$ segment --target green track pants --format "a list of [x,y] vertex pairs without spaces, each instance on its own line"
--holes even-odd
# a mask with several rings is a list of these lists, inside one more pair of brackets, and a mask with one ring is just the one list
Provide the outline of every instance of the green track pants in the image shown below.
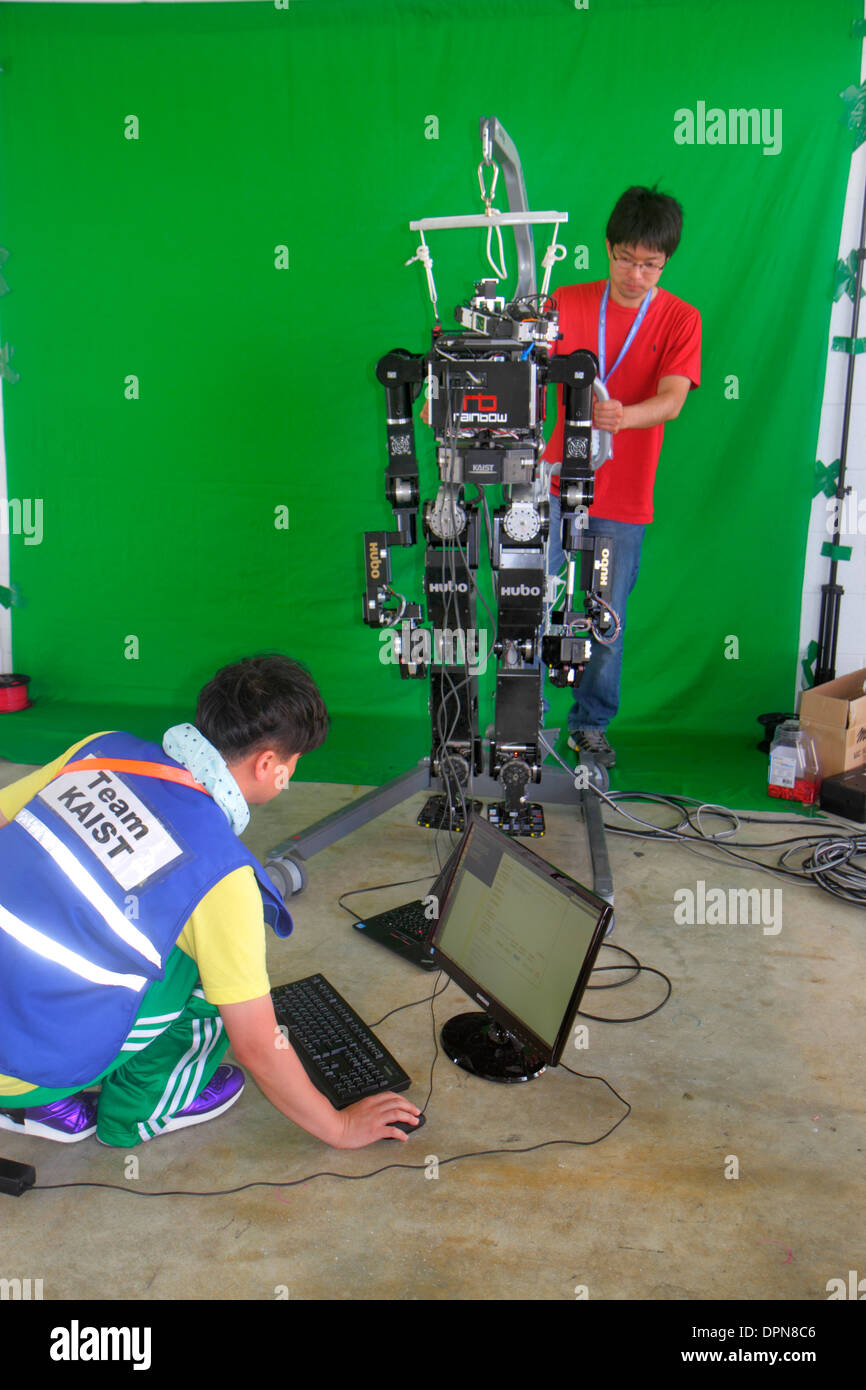
[[150,985],[131,1031],[117,1059],[87,1086],[64,1089],[38,1088],[18,1096],[0,1098],[2,1109],[29,1108],[50,1103],[101,1084],[98,1108],[97,1135],[104,1143],[128,1149],[159,1135],[172,1117],[189,1104],[208,1083],[227,1050],[228,1040],[218,1009],[203,998],[196,963],[176,946],[169,957],[165,978]]

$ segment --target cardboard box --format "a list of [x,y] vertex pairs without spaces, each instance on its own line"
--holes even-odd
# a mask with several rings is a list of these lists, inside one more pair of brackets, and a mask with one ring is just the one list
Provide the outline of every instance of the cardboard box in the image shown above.
[[801,693],[799,716],[803,727],[813,737],[822,777],[828,777],[866,764],[866,669],[862,669]]

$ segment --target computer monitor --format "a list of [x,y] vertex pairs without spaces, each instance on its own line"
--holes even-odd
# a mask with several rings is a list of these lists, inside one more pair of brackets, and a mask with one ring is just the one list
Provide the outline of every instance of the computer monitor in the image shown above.
[[498,1082],[529,1081],[560,1060],[599,949],[614,916],[611,905],[484,820],[473,816],[464,839],[430,950],[435,962],[485,1011],[462,1014],[450,1020],[441,1031],[443,1048],[452,1061],[471,1073]]

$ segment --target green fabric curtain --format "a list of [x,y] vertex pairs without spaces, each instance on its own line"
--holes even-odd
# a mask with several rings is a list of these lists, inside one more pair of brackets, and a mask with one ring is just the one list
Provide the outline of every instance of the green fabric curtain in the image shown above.
[[[532,207],[570,212],[553,285],[605,275],[604,226],[614,200],[629,183],[657,183],[685,205],[684,238],[661,283],[702,310],[703,384],[667,431],[641,573],[630,614],[620,731],[625,735],[735,730],[754,744],[757,713],[791,705],[796,674],[800,597],[835,260],[852,137],[843,127],[839,92],[860,79],[855,0],[701,3],[684,0],[499,0],[494,6],[451,0],[289,0],[288,4],[0,5],[3,275],[11,291],[0,300],[0,342],[20,380],[3,382],[8,499],[42,499],[42,535],[11,534],[11,576],[26,606],[12,607],[15,669],[33,676],[34,709],[0,722],[0,756],[36,761],[100,726],[154,733],[173,717],[189,717],[195,692],[221,663],[260,649],[285,649],[309,663],[335,719],[328,749],[308,760],[306,775],[376,782],[429,751],[425,684],[405,682],[379,659],[378,635],[361,624],[362,532],[393,524],[384,496],[384,399],[374,363],[389,348],[427,349],[432,319],[409,219],[478,210],[479,117],[496,114],[519,148]],[[485,268],[482,232],[430,234],[444,319]],[[421,600],[422,547],[397,557],[395,587]],[[419,426],[419,455],[432,488],[432,441]]]

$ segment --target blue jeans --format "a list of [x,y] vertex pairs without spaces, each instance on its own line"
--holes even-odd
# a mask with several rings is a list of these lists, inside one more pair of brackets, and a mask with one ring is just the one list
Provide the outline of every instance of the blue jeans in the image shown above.
[[[637,580],[645,525],[613,521],[589,516],[586,530],[589,535],[607,535],[613,540],[613,576],[609,601],[620,620],[621,628],[618,638],[611,646],[605,646],[593,639],[591,659],[585,669],[568,720],[569,733],[583,728],[605,730],[618,711],[620,700],[620,685],[627,600]],[[565,561],[561,545],[561,518],[559,497],[550,495],[550,537],[548,551],[548,574],[557,574]]]

